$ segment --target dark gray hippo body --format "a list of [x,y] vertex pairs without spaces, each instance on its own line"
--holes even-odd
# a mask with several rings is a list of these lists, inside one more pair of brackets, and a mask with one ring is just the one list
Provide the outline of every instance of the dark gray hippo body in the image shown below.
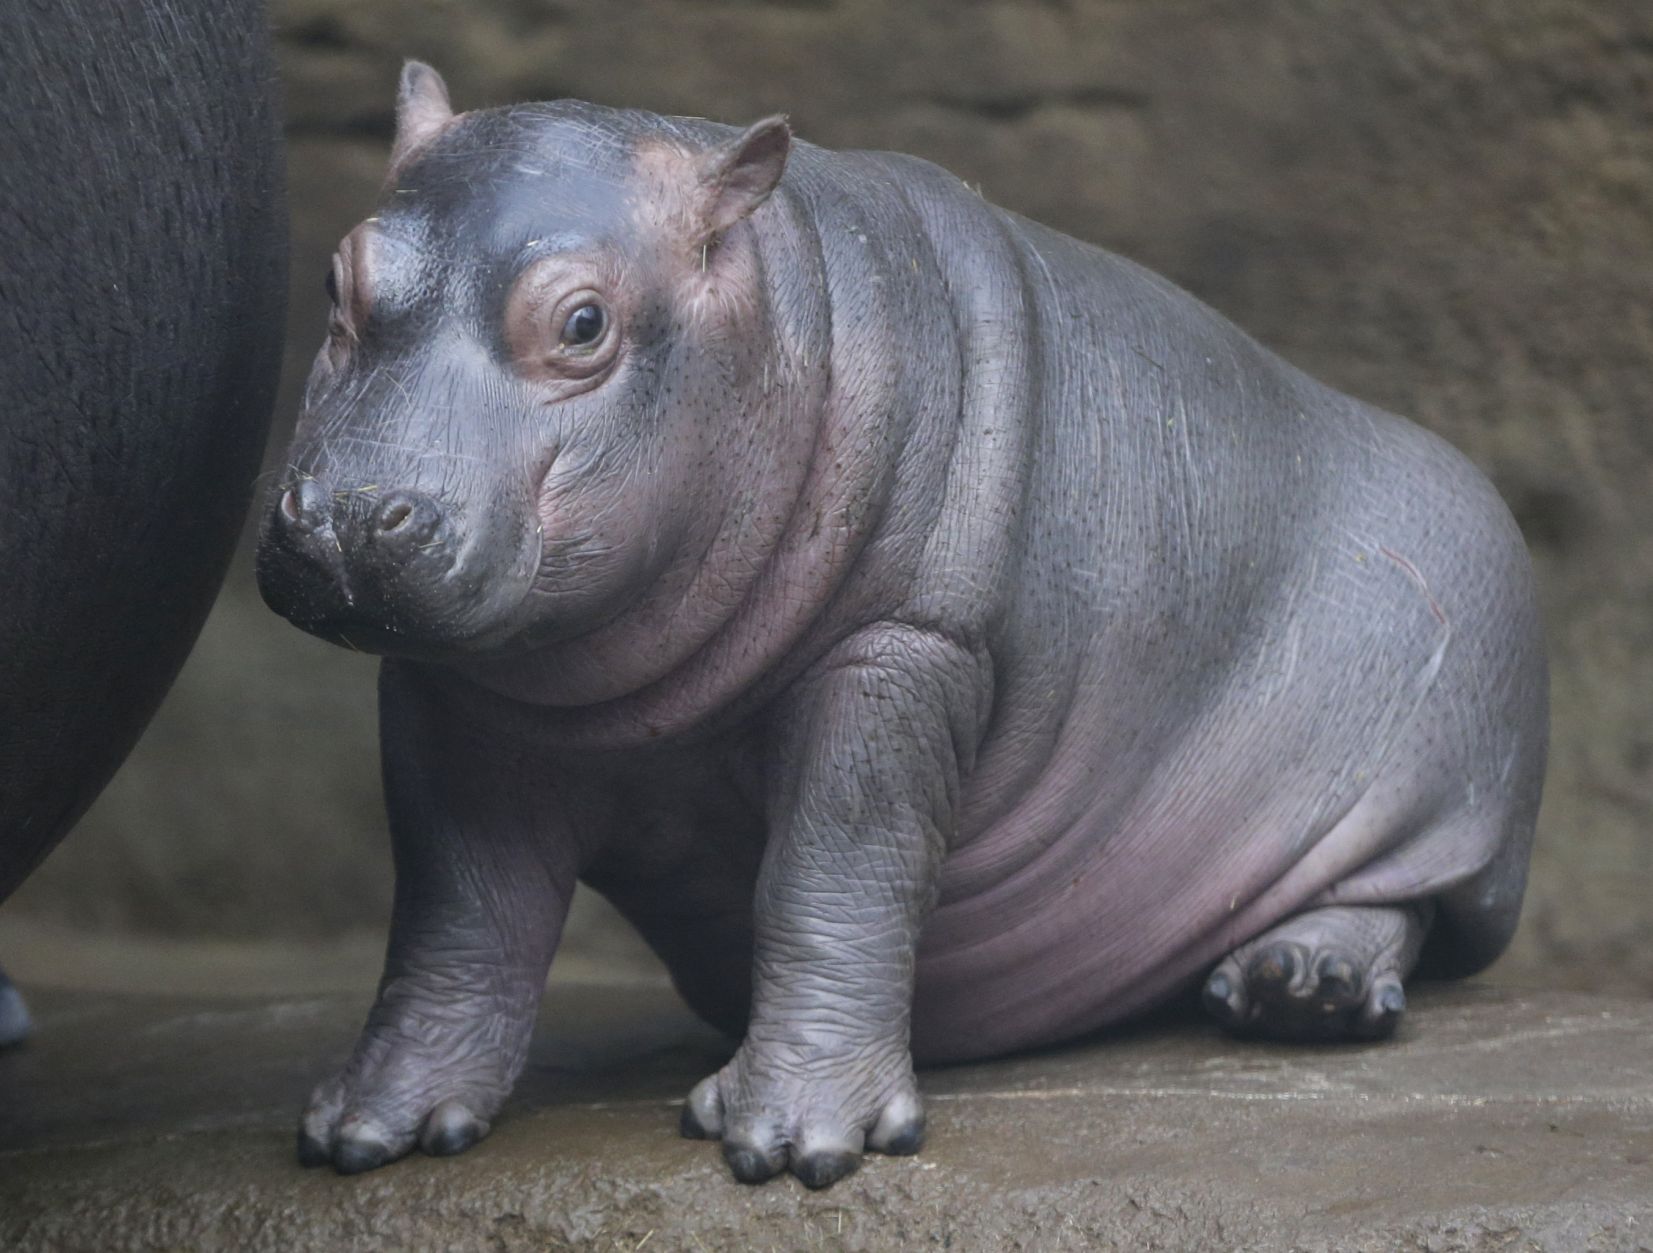
[[382,736],[399,886],[386,978],[355,1056],[305,1113],[300,1155],[358,1171],[408,1151],[456,1152],[483,1134],[521,1066],[536,1002],[576,877],[613,899],[666,961],[690,1004],[745,1040],[729,1065],[690,1094],[685,1132],[718,1137],[741,1179],[788,1169],[817,1186],[851,1169],[862,1148],[912,1152],[923,1130],[910,1056],[958,1060],[1075,1036],[1161,1002],[1204,977],[1206,1004],[1229,1026],[1289,1036],[1379,1036],[1395,1026],[1414,965],[1463,974],[1492,960],[1515,927],[1545,762],[1547,682],[1527,559],[1513,521],[1483,477],[1433,435],[1309,380],[1187,295],[1136,266],[991,206],[938,168],[908,157],[791,147],[782,123],[729,128],[566,103],[452,116],[435,73],[409,66],[388,196],[340,248],[335,322],[263,540],[260,577],[270,602],[309,630],[382,653]]
[[[285,216],[281,146],[263,5],[252,0],[151,0],[117,3],[65,0],[0,5],[0,374],[0,900],[4,899],[88,806],[136,740],[186,656],[224,573],[248,501],[267,430],[280,358],[285,298]],[[11,1003],[13,1033],[26,1021],[0,981],[0,1035]]]

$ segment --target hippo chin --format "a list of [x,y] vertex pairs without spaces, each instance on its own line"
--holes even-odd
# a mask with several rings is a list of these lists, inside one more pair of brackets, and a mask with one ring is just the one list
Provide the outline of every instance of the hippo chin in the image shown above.
[[912,1060],[978,1058],[1087,1033],[1201,985],[1209,1011],[1232,1029],[1293,1038],[1374,1038],[1394,1030],[1412,971],[1463,975],[1496,957],[1516,925],[1545,762],[1546,672],[1527,556],[1510,516],[1482,475],[1433,435],[1307,379],[1185,293],[1135,265],[999,209],[925,161],[795,144],[781,118],[735,128],[564,102],[454,115],[435,72],[415,63],[403,72],[390,183],[380,209],[347,236],[332,267],[333,322],[261,540],[261,583],[272,606],[308,628],[381,652],[382,743],[398,888],[385,980],[355,1054],[303,1115],[300,1156],[355,1172],[410,1152],[455,1153],[484,1136],[522,1067],[541,989],[577,879],[602,892],[642,931],[696,1011],[745,1042],[687,1098],[682,1130],[715,1139],[743,1181],[789,1171],[818,1187],[853,1169],[863,1151],[915,1152],[925,1128]]

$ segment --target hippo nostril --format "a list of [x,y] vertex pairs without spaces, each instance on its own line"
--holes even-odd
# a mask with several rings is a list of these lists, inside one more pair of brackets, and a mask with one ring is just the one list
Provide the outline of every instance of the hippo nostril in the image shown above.
[[312,479],[306,479],[289,487],[282,493],[278,505],[280,522],[293,531],[306,535],[321,528],[330,520],[325,490]]
[[372,521],[373,528],[379,541],[402,547],[421,544],[435,535],[442,521],[442,511],[434,500],[417,492],[399,490],[388,495],[383,499]]

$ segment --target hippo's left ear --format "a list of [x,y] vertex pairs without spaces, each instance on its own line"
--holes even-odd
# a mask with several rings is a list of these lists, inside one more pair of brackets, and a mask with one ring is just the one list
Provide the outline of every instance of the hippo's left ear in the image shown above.
[[775,115],[753,124],[737,138],[705,155],[699,163],[699,176],[704,195],[702,219],[707,238],[718,235],[752,213],[766,200],[782,177],[791,146],[791,132],[785,115]]
[[404,65],[399,81],[396,105],[396,128],[388,174],[392,178],[439,135],[454,118],[445,81],[433,67],[410,59]]

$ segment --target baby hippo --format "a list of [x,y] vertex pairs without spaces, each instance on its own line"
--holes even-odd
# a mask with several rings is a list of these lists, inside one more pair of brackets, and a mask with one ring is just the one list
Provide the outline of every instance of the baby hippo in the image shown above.
[[913,1062],[985,1057],[1089,1033],[1196,988],[1225,1027],[1285,1038],[1374,1038],[1394,1030],[1410,973],[1473,973],[1500,953],[1517,921],[1546,754],[1546,673],[1528,560],[1513,520],[1483,476],[1437,437],[1308,379],[1166,280],[992,205],[936,166],[903,155],[828,151],[795,141],[780,117],[737,128],[563,101],[454,115],[439,75],[416,62],[403,71],[390,173],[380,207],[342,241],[328,277],[333,319],[262,534],[259,575],[267,602],[306,631],[383,657],[380,685],[383,768],[398,873],[392,933],[378,998],[349,1064],[319,1087],[301,1123],[300,1158],[355,1173],[410,1152],[458,1153],[485,1135],[523,1066],[536,1007],[577,880],[596,888],[638,927],[695,1011],[742,1042],[732,1060],[687,1095],[683,1133],[717,1139],[737,1179],[787,1172],[820,1187],[853,1170],[863,1152],[914,1153],[925,1131]]

